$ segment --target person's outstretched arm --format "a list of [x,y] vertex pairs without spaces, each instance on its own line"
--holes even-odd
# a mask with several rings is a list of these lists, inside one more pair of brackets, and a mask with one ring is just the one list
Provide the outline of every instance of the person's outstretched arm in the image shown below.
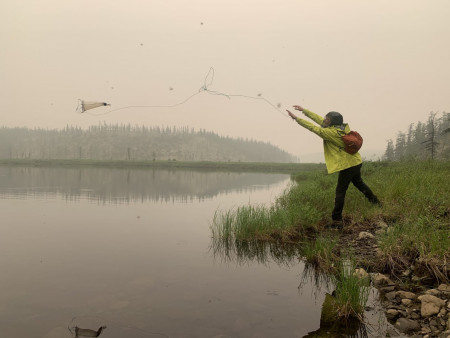
[[[293,119],[299,124],[305,128],[316,134],[322,138],[326,140],[333,140],[334,136],[335,136],[335,132],[328,128],[324,128],[317,126],[312,123],[308,121],[298,117],[287,109],[289,116]],[[304,109],[300,106],[293,106],[297,110],[303,112],[303,114],[310,118],[318,124],[322,124],[324,119],[318,115],[308,110]]]
[[316,114],[309,110],[302,107],[298,105],[293,105],[294,109],[301,112],[306,116],[315,122],[320,125],[322,125],[324,119],[323,117]]

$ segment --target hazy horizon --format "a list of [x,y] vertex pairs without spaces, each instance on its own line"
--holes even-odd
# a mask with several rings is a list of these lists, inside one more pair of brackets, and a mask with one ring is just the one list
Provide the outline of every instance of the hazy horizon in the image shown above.
[[[307,2],[291,1],[150,1],[133,0],[127,1],[23,1],[5,0],[0,6],[1,77],[0,96],[2,104],[0,125],[8,127],[61,128],[67,125],[86,127],[100,122],[152,126],[183,126],[211,131],[224,136],[248,138],[271,143],[302,159],[309,154],[322,153],[322,142],[318,137],[299,126],[284,114],[296,103],[322,115],[332,110],[341,112],[346,122],[365,137],[361,156],[384,151],[387,140],[395,138],[398,131],[405,131],[410,123],[427,120],[429,113],[449,111],[450,47],[448,41],[450,25],[447,15],[450,11],[450,2],[442,0],[427,2],[406,0],[361,2],[356,0]],[[93,115],[75,113],[78,99],[109,102],[111,106],[90,111]],[[218,96],[198,91],[205,85]],[[130,108],[112,111],[127,106],[174,106]],[[215,73],[213,78],[209,72],[212,66]]]

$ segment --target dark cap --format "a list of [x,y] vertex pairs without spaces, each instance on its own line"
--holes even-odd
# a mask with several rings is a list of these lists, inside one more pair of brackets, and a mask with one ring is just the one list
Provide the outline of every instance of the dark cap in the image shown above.
[[343,117],[339,112],[331,111],[325,116],[328,117],[329,117],[331,122],[330,121],[330,126],[335,125],[342,125],[343,123]]

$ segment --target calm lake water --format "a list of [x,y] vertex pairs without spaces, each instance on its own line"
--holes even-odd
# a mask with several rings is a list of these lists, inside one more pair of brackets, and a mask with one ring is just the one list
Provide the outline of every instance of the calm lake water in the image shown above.
[[101,326],[108,326],[100,337],[302,337],[319,328],[321,306],[327,289],[319,290],[314,283],[305,281],[304,264],[295,257],[282,260],[268,256],[263,259],[229,259],[212,248],[210,225],[215,212],[247,204],[270,204],[290,183],[289,175],[280,174],[234,173],[199,171],[147,170],[130,170],[87,168],[68,169],[60,168],[14,168],[0,167],[0,208],[1,212],[0,239],[0,337],[16,338],[33,337],[74,337],[74,326],[96,330]]

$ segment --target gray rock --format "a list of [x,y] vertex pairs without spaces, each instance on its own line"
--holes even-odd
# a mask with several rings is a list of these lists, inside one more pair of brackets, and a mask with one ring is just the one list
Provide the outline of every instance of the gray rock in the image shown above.
[[403,299],[411,299],[411,300],[415,298],[417,296],[414,293],[405,291],[398,291],[397,293],[400,298]]
[[440,284],[438,288],[439,291],[444,293],[446,294],[450,294],[450,285],[446,284]]
[[380,290],[380,291],[385,293],[390,292],[395,290],[395,286],[389,286],[385,287],[381,287]]
[[397,292],[395,291],[391,291],[393,292],[389,292],[385,294],[386,299],[390,300],[388,301],[393,301],[395,299]]
[[364,232],[364,231],[359,233],[358,240],[370,239],[374,238],[374,235],[368,232]]
[[414,320],[419,319],[420,319],[420,315],[418,313],[414,312],[413,311],[410,315],[411,320],[412,319],[416,319]]
[[431,329],[427,326],[423,326],[421,329],[421,333],[423,334],[427,334],[431,333]]
[[389,327],[386,331],[387,337],[399,337],[400,335],[398,331],[392,327]]
[[410,319],[404,318],[400,318],[396,321],[395,326],[400,332],[405,333],[412,333],[412,332],[420,330],[421,328],[420,324],[416,321]]
[[379,248],[376,248],[375,251],[376,256],[379,257],[383,257],[384,255],[383,251]]
[[388,227],[388,225],[382,220],[378,220],[376,223],[377,227],[379,228],[383,228],[383,229]]
[[412,304],[412,300],[410,299],[405,299],[407,298],[401,300],[401,301],[403,305],[407,307],[411,305]]
[[442,338],[450,338],[450,331],[447,332],[447,331],[443,332],[437,337]]
[[370,275],[364,270],[366,269],[361,268],[357,268],[356,270],[355,268],[354,276],[358,277],[359,278],[366,278]]
[[375,286],[381,286],[385,285],[385,286],[394,284],[387,276],[379,273],[376,273],[372,274],[372,279]]
[[435,335],[436,335],[437,332],[439,332],[439,329],[436,327],[432,325],[430,325],[431,331],[432,334]]
[[387,318],[391,320],[393,320],[397,318],[399,314],[399,311],[398,311],[394,309],[388,309],[385,313]]
[[421,302],[421,315],[426,318],[439,313],[440,312],[440,308],[444,306],[445,305],[445,301],[432,295],[427,294],[425,295],[419,296],[418,298]]
[[438,326],[438,323],[436,319],[431,319],[429,323],[430,327],[432,326],[436,326],[434,327]]
[[403,318],[404,317],[407,318],[408,316],[408,312],[403,310],[399,310],[399,312]]
[[429,290],[428,290],[424,293],[428,295],[438,296],[440,295],[440,291],[436,289],[431,289]]
[[375,230],[375,234],[377,235],[381,235],[387,232],[387,229],[382,228],[384,229],[379,229]]

